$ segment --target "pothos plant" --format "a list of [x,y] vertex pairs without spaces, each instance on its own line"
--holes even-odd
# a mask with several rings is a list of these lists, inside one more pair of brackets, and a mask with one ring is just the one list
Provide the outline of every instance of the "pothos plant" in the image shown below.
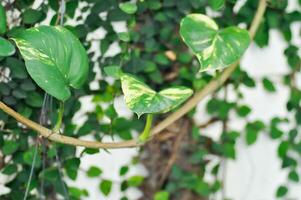
[[[118,2],[114,0],[106,2],[93,0],[66,1],[66,13],[60,13],[60,2],[55,0],[42,1],[40,8],[32,8],[33,0],[5,1],[0,2],[6,7],[0,6],[0,51],[1,77],[5,81],[0,83],[1,102],[0,107],[29,127],[51,140],[63,143],[87,147],[81,154],[92,154],[99,151],[90,148],[119,148],[140,146],[195,107],[198,102],[221,86],[220,90],[225,91],[228,85],[233,85],[237,92],[238,102],[230,102],[213,95],[207,105],[207,111],[213,118],[207,123],[222,122],[224,127],[221,139],[216,142],[198,134],[199,127],[193,123],[187,130],[194,140],[185,151],[188,162],[196,165],[184,170],[175,163],[165,185],[157,189],[166,190],[156,193],[155,200],[168,199],[167,190],[172,198],[181,198],[176,191],[188,190],[200,196],[206,196],[219,190],[222,184],[217,179],[212,186],[203,180],[204,168],[208,162],[204,155],[211,154],[226,158],[235,158],[234,144],[239,135],[237,131],[228,130],[226,125],[229,112],[235,110],[243,119],[251,112],[249,106],[239,104],[242,96],[239,86],[255,87],[255,80],[237,65],[238,60],[256,34],[255,43],[261,47],[268,44],[268,30],[275,28],[281,31],[289,45],[285,53],[293,72],[284,79],[292,92],[288,105],[288,109],[300,116],[299,104],[300,92],[290,80],[298,69],[300,59],[297,55],[298,48],[291,44],[291,34],[289,25],[298,19],[298,12],[285,13],[286,1],[270,0],[267,6],[265,1],[248,0],[237,13],[233,12],[236,2],[232,0],[175,1],[171,0],[157,1]],[[19,174],[7,184],[14,191],[25,191],[35,152],[32,143],[42,143],[34,137],[35,133],[0,112],[1,150],[4,156],[0,160],[0,168],[4,174]],[[61,167],[70,179],[76,179],[80,161],[75,155],[75,147],[46,142],[42,142],[47,152],[38,150],[33,178],[29,191],[36,187],[43,197],[43,189],[39,190],[39,184],[53,198],[55,193],[66,194],[64,183],[58,185]],[[297,181],[296,165],[292,157],[286,152],[299,149],[295,131],[291,130],[289,138],[285,139],[278,125],[286,121],[276,117],[266,126],[260,121],[246,121],[245,136],[247,144],[253,144],[261,131],[268,130],[273,139],[280,139],[279,155],[283,160],[283,167],[290,169],[289,180]],[[129,120],[119,117],[111,103],[121,87],[125,100],[129,108],[139,116],[146,114],[146,123],[140,127],[144,117]],[[92,94],[96,110],[87,113],[88,119],[82,126],[73,123],[71,119],[81,105],[77,98]],[[40,108],[53,103],[59,105],[55,117],[49,117],[55,122],[49,130],[27,119],[39,120]],[[101,181],[99,188],[106,197],[112,189],[112,181],[101,177],[101,170],[94,165],[85,173],[92,178],[100,177]],[[121,185],[121,191],[140,185],[143,179],[139,176],[125,177],[129,166],[122,166],[119,175],[125,178]],[[103,79],[97,79],[92,69],[97,63],[102,71],[118,80],[112,84]],[[88,194],[86,190],[73,187],[68,185],[67,192],[73,199],[80,199]],[[109,133],[130,141],[109,143],[100,142],[103,136]],[[114,56],[104,56],[110,49],[110,45],[116,41],[120,44],[121,52]],[[104,38],[88,38],[87,35],[101,27],[108,31]],[[117,21],[127,21],[127,32],[118,32],[111,24]],[[56,26],[61,17],[77,21],[77,25]],[[48,27],[40,25],[49,11],[55,12]],[[269,93],[275,91],[273,83],[266,77],[262,82]],[[4,199],[23,199],[23,193],[10,192]],[[133,141],[129,132],[134,129],[142,132],[138,139]],[[74,138],[92,134],[97,141],[93,142]],[[205,15],[207,8],[218,12],[214,20]],[[288,192],[284,183],[277,191],[277,196],[283,196]],[[94,41],[99,42],[100,56],[90,47]],[[44,105],[42,95],[43,91],[54,97],[54,102],[47,97]],[[88,86],[96,78],[100,89],[94,89]],[[217,177],[221,165],[217,164],[211,172]],[[250,35],[246,30],[236,27],[237,23],[249,27]],[[152,119],[154,115],[159,121],[152,129]],[[2,66],[10,71],[9,78],[3,73]],[[110,119],[109,123],[100,121],[105,117]],[[87,15],[76,16],[76,10]],[[200,165],[201,169],[196,172],[192,170]],[[191,87],[195,94],[186,102],[192,93]],[[15,52],[14,44],[20,49]],[[110,103],[109,108],[103,105]],[[18,111],[22,116],[18,115],[14,110]],[[133,163],[137,163],[137,159],[133,159]],[[198,62],[192,57],[193,53]],[[123,199],[127,199],[125,193]]]
[[[87,77],[88,71],[88,59],[86,51],[77,38],[68,30],[60,26],[40,26],[18,32],[13,38],[24,60],[27,71],[33,80],[46,92],[60,101],[60,107],[58,113],[58,118],[53,130],[56,134],[60,131],[64,109],[64,103],[71,95],[71,88],[79,88],[83,84]],[[235,27],[229,27],[219,31],[217,24],[210,18],[202,14],[191,14],[182,19],[180,32],[183,39],[197,57],[200,63],[200,71],[204,71],[214,69],[222,69],[232,64],[240,58],[247,48],[250,42],[250,37],[246,30]],[[111,66],[105,68],[106,73],[121,80],[121,84],[127,106],[140,117],[143,114],[147,114],[147,119],[144,130],[139,138],[141,142],[145,142],[149,138],[152,125],[153,115],[168,112],[176,108],[185,101],[193,94],[192,90],[183,86],[177,86],[169,88],[156,92],[137,78],[127,73],[123,73],[120,66]],[[12,44],[8,41],[2,38],[3,42],[2,44],[4,51],[2,56],[8,56],[13,54],[15,50]]]

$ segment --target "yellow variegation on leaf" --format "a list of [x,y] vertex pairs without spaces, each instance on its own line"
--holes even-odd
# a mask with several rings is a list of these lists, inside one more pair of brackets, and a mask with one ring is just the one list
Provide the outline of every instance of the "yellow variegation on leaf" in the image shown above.
[[180,33],[183,40],[187,45],[191,49],[198,59],[200,63],[200,71],[204,71],[212,69],[221,69],[226,67],[232,64],[238,60],[243,54],[248,47],[250,43],[250,39],[248,31],[234,26],[219,30],[218,25],[210,18],[205,15],[199,14],[190,14],[183,18],[180,25]]

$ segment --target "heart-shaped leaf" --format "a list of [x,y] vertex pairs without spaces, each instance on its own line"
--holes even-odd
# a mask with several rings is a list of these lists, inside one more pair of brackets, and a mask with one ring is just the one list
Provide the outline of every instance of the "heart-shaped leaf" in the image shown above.
[[85,50],[78,39],[70,32],[66,29],[59,26],[42,26],[35,28],[31,28],[21,32],[14,39],[25,61],[26,69],[35,82],[48,93],[53,96],[62,101],[64,101],[70,97],[70,87],[78,88],[85,82],[88,72],[88,58]]
[[129,108],[139,116],[145,113],[151,114],[164,113],[170,111],[180,105],[192,95],[193,91],[187,87],[181,86],[172,87],[167,89],[161,90],[159,93],[153,90],[144,83],[140,81],[133,76],[128,74],[123,74],[121,77],[122,88],[125,98],[126,103]]
[[200,14],[191,14],[182,19],[180,27],[180,33],[185,43],[190,47],[193,52],[197,57],[200,63],[201,67],[200,71],[205,71],[211,69],[221,69],[226,67],[230,65],[239,59],[243,54],[249,45],[250,43],[250,38],[248,33],[246,30],[235,27],[230,27],[220,30],[218,29],[218,25],[210,18],[204,15]]
[[0,56],[4,57],[12,55],[15,53],[15,47],[7,40],[1,37],[0,38]]
[[5,8],[1,5],[1,2],[0,5],[0,34],[4,34],[6,32],[7,28],[7,21]]

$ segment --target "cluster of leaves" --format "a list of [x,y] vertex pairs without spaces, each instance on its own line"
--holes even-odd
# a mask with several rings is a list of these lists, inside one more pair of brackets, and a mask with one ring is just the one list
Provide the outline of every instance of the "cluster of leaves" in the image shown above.
[[[141,131],[143,127],[143,120],[125,118],[118,115],[113,103],[115,97],[121,95],[121,85],[127,85],[126,81],[138,82],[136,89],[146,91],[152,106],[156,98],[170,99],[163,88],[174,88],[181,85],[199,92],[213,77],[210,73],[197,74],[201,66],[201,70],[211,66],[221,69],[235,61],[242,55],[243,51],[235,51],[231,54],[224,54],[223,50],[231,53],[233,49],[220,50],[221,42],[235,43],[241,36],[245,49],[250,40],[239,29],[231,27],[241,23],[249,26],[258,2],[257,0],[248,0],[237,13],[233,13],[236,0],[189,0],[185,1],[169,0],[147,0],[134,3],[111,0],[106,2],[95,0],[72,0],[66,1],[65,27],[77,37],[89,53],[84,64],[86,82],[76,79],[60,79],[62,84],[57,87],[58,92],[51,92],[34,77],[36,71],[30,71],[25,63],[27,59],[23,51],[15,53],[13,46],[7,45],[8,49],[2,48],[9,38],[13,38],[26,29],[45,22],[47,16],[53,15],[50,24],[57,25],[59,18],[60,1],[54,0],[42,1],[40,6],[33,8],[34,0],[2,1],[4,8],[0,8],[0,100],[11,106],[21,114],[36,121],[41,121],[41,109],[44,104],[51,122],[58,117],[56,113],[57,102],[46,96],[43,101],[44,92],[40,87],[57,98],[65,101],[64,122],[64,134],[75,137],[90,135],[100,142],[104,136],[119,137],[126,140],[131,139],[133,130]],[[291,43],[292,37],[290,25],[300,18],[300,11],[288,13],[284,12],[288,1],[278,0],[271,0],[263,21],[255,38],[256,44],[261,47],[268,45],[269,39],[269,30],[276,29],[282,33],[288,45],[284,53],[292,72],[283,77],[284,83],[290,88],[291,94],[286,107],[294,115],[293,119],[283,119],[276,116],[268,125],[259,120],[249,121],[248,116],[251,112],[251,107],[240,103],[243,97],[240,87],[255,88],[258,82],[238,67],[227,83],[218,92],[223,92],[229,85],[233,85],[238,99],[234,103],[214,95],[207,104],[207,110],[214,122],[226,124],[232,111],[244,120],[246,124],[243,136],[249,145],[255,143],[260,133],[268,133],[272,139],[279,141],[278,156],[282,159],[283,167],[289,171],[288,181],[299,182],[297,159],[300,154],[300,141],[297,136],[301,117],[300,99],[301,93],[294,82],[294,77],[300,69],[300,58],[298,54],[298,48]],[[0,199],[22,199],[25,193],[13,191],[25,191],[35,150],[35,143],[42,144],[38,149],[30,191],[37,190],[39,195],[46,194],[54,197],[58,194],[77,200],[89,195],[86,189],[67,186],[62,179],[63,174],[75,181],[79,170],[81,156],[98,153],[98,150],[86,149],[76,158],[76,147],[49,143],[36,137],[36,133],[21,126],[14,120],[0,111],[0,165],[1,173],[13,178],[5,185],[12,190]],[[194,124],[191,132],[194,143],[188,149],[188,162],[199,168],[195,171],[174,166],[168,181],[154,197],[157,200],[176,199],[177,195],[175,191],[185,189],[205,198],[219,191],[222,185],[219,178],[223,159],[235,159],[236,152],[235,145],[241,131],[223,129],[220,141],[214,141],[199,135],[199,128]],[[81,106],[79,98],[91,94],[95,110],[86,113],[87,119],[83,125],[74,124],[71,119]],[[90,166],[87,172],[88,177],[99,179],[99,190],[106,196],[110,195],[113,184],[111,180],[103,178],[101,166]],[[129,73],[139,76],[142,81],[136,79],[123,79],[121,74],[117,73],[121,80],[112,82],[107,77],[99,78],[96,74],[97,68],[112,75],[105,66],[121,66],[125,77]],[[210,30],[205,38],[194,38],[182,28],[195,23],[205,23],[209,21]],[[125,178],[119,187],[122,192],[131,187],[138,187],[144,180],[141,176],[126,177],[129,166],[122,166],[119,175]],[[210,161],[208,155],[219,156],[221,161],[209,172],[217,178],[213,183],[204,181],[207,165]],[[188,13],[205,13],[208,8],[218,12],[213,23],[203,15],[195,17],[191,15],[181,21]],[[267,92],[275,92],[276,88],[270,78],[263,78],[262,83]],[[127,105],[140,115],[145,111],[134,100]],[[287,184],[282,184],[275,193],[279,197],[285,196],[288,191]],[[280,124],[293,120],[296,122],[289,132],[282,130]],[[92,39],[88,36],[101,29],[107,32],[104,37]],[[121,32],[113,25],[117,22],[126,22],[127,32]],[[175,107],[172,102],[154,113],[163,113]],[[117,42],[121,50],[115,55],[110,55],[110,51]],[[5,11],[10,17],[8,26],[3,25]],[[71,61],[57,60],[63,66],[69,68]],[[44,83],[50,76],[39,76]],[[238,32],[229,37],[227,31]],[[81,85],[81,88],[70,91],[69,86],[76,88]],[[76,49],[72,48],[65,53],[68,55]],[[185,44],[185,42],[196,56],[196,59]],[[26,66],[32,78],[26,73]],[[96,83],[96,89],[89,83]],[[182,102],[191,94],[190,90],[188,94]],[[44,126],[51,126],[47,121]],[[130,98],[135,98],[128,92]],[[188,115],[193,117],[193,111]],[[72,19],[76,23],[69,23]],[[95,49],[91,45],[100,47]],[[180,32],[184,41],[181,41]],[[17,41],[18,46],[23,44]],[[147,87],[143,82],[149,83]],[[123,200],[128,198],[124,195]],[[21,38],[28,40],[32,38]],[[216,24],[220,26],[220,31]]]

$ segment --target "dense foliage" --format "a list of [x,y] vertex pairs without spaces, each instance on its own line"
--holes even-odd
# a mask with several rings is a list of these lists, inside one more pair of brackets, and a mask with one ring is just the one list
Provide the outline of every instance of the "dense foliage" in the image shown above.
[[[62,131],[64,135],[75,137],[89,136],[100,142],[105,137],[120,138],[126,141],[138,136],[134,133],[143,131],[145,121],[149,114],[161,114],[155,116],[154,124],[169,115],[165,113],[176,108],[192,94],[191,88],[195,92],[200,91],[214,78],[220,75],[219,70],[238,60],[249,45],[250,40],[246,31],[237,27],[249,27],[258,4],[258,0],[247,0],[240,8],[235,0],[144,0],[133,2],[93,0],[66,0],[65,11],[60,9],[61,1],[55,0],[42,1],[28,0],[2,0],[0,8],[0,100],[14,109],[24,116],[52,129],[60,121],[61,101],[65,101],[64,106]],[[290,182],[299,182],[299,170],[298,162],[301,154],[301,142],[298,132],[301,121],[301,90],[297,87],[295,78],[300,71],[300,63],[299,48],[292,43],[291,24],[300,23],[301,15],[300,10],[286,12],[287,0],[271,0],[255,38],[256,45],[263,48],[269,44],[269,30],[277,30],[282,34],[287,46],[284,52],[290,71],[283,78],[283,82],[290,90],[290,97],[287,102],[288,116],[276,116],[268,123],[258,120],[249,120],[248,116],[252,111],[252,107],[241,103],[244,95],[241,91],[242,87],[255,88],[260,80],[268,93],[276,92],[276,87],[268,75],[261,80],[250,76],[239,66],[225,84],[212,95],[206,106],[207,113],[212,117],[207,124],[199,127],[193,120],[195,109],[173,125],[186,135],[176,133],[183,138],[158,139],[142,148],[139,156],[126,166],[120,167],[120,174],[125,180],[119,185],[122,192],[132,187],[140,187],[145,194],[142,199],[183,199],[188,193],[190,198],[208,198],[222,190],[222,182],[220,178],[223,162],[227,159],[235,159],[236,152],[235,143],[241,137],[245,138],[246,145],[253,145],[260,134],[267,134],[271,139],[279,141],[278,155],[282,162],[283,170],[288,171],[288,179],[275,192],[275,196],[282,197],[287,196]],[[1,199],[24,199],[25,191],[29,191],[29,199],[43,198],[56,199],[61,196],[65,199],[80,199],[89,195],[84,184],[81,188],[70,187],[64,182],[63,176],[75,180],[80,171],[81,157],[97,153],[108,153],[103,150],[87,149],[76,153],[76,147],[52,142],[44,138],[38,137],[35,132],[21,125],[14,119],[0,111],[0,172],[8,177]],[[88,177],[99,180],[99,189],[106,196],[110,195],[114,181],[102,178],[101,162],[98,166],[92,166],[85,172]],[[124,94],[128,107],[142,117],[125,118],[119,115],[114,106],[114,99]],[[95,110],[84,113],[87,119],[82,125],[71,120],[82,106],[80,99],[89,95]],[[222,123],[221,138],[217,141],[201,135],[202,128],[215,123]],[[127,176],[130,166],[142,162],[150,171],[150,177]],[[174,153],[173,149],[179,149],[179,162],[173,161],[172,166],[162,175],[152,167],[162,167]],[[232,130],[227,124],[232,113],[245,121],[244,130]],[[185,26],[194,26],[196,34],[210,28],[205,37],[195,38],[191,32],[185,30]],[[218,157],[219,161],[209,173],[206,168],[212,159],[209,155]],[[51,28],[39,25],[59,25],[63,13],[64,28]],[[48,40],[46,46],[39,47],[39,32],[43,32],[43,40]],[[127,32],[119,32],[118,22],[126,22]],[[232,89],[236,97],[236,101],[228,101],[227,92]],[[208,183],[204,178],[207,172],[215,177],[213,181]],[[31,184],[27,189],[32,163],[34,163]],[[37,49],[43,49],[49,57],[36,53]],[[97,34],[100,30],[106,31],[103,38]],[[133,86],[144,95],[138,95],[133,90]],[[61,48],[65,50],[63,57],[59,57]],[[208,68],[217,68],[217,71],[204,71]],[[144,160],[154,161],[156,153],[157,162],[148,163]],[[161,102],[168,102],[163,106],[155,106]],[[118,52],[112,54],[113,48],[119,48]],[[39,70],[41,65],[48,71]],[[196,17],[190,13],[203,14]],[[62,70],[69,76],[62,76]],[[289,129],[283,129],[285,123]],[[126,194],[121,200],[127,200]],[[44,90],[54,97],[45,94]],[[82,67],[76,68],[80,62]]]

